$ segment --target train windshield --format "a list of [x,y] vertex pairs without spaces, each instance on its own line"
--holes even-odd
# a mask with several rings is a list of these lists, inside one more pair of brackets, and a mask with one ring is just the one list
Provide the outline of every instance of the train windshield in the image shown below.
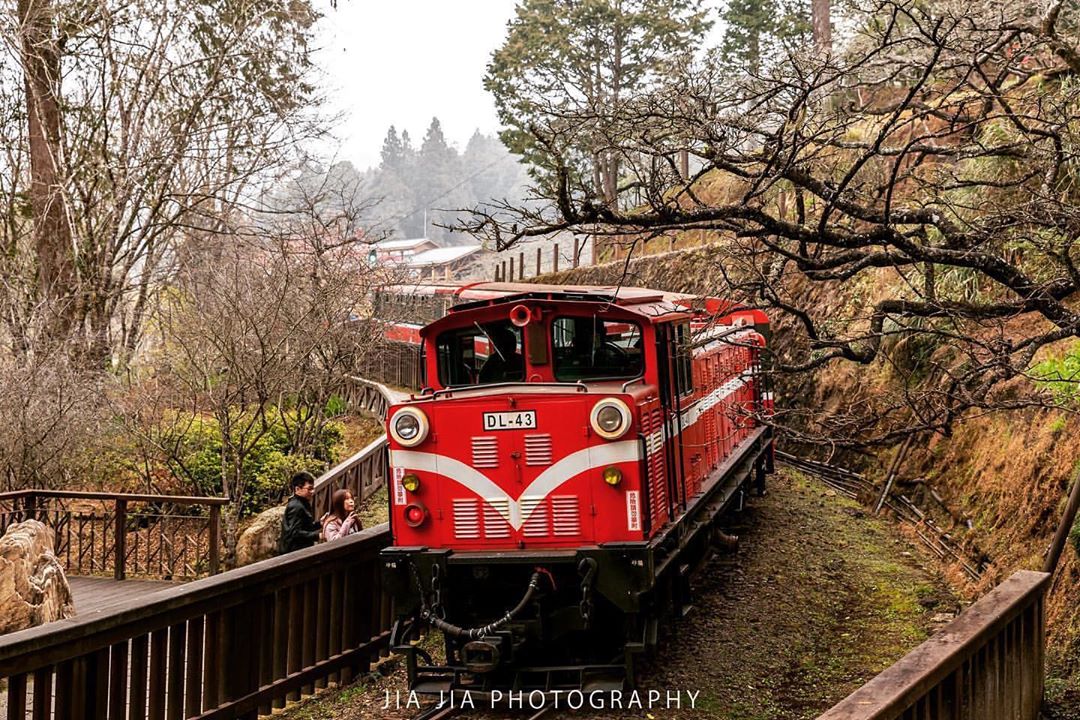
[[595,316],[559,317],[552,322],[552,346],[554,358],[554,373],[557,380],[567,381],[634,378],[643,373],[642,334],[640,326],[632,322],[620,320],[605,320]]
[[525,368],[522,351],[523,341],[521,329],[507,320],[480,324],[445,332],[439,335],[436,342],[439,380],[443,387],[510,382],[522,382],[525,378]]

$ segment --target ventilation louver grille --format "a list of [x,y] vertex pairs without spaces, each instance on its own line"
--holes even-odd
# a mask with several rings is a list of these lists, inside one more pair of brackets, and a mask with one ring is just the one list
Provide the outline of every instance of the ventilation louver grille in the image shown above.
[[504,516],[509,514],[509,504],[507,499],[486,499],[483,510],[483,517],[484,537],[491,539],[502,539],[510,537],[510,527]]
[[544,537],[549,534],[548,509],[543,497],[537,496],[523,496],[520,500],[521,515],[525,520],[521,534],[525,537]]
[[472,438],[472,464],[474,468],[498,468],[499,464],[498,457],[498,441],[496,437],[488,436],[478,436]]
[[577,496],[553,496],[551,500],[552,514],[552,535],[557,536],[577,536],[581,534],[579,504]]
[[459,539],[480,539],[480,526],[477,500],[467,499],[454,499],[453,504],[453,517],[455,537]]
[[537,434],[533,435],[526,435],[524,439],[525,449],[526,466],[546,466],[552,463],[552,442],[550,434]]

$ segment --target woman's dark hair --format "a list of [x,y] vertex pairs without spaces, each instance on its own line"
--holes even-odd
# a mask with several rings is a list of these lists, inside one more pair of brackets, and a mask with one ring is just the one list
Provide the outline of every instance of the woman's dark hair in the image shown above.
[[339,520],[344,521],[348,515],[348,513],[345,508],[345,502],[347,497],[351,497],[351,492],[346,489],[339,489],[334,492],[331,499],[331,507],[330,514],[337,517]]
[[304,471],[299,471],[292,476],[290,486],[293,491],[309,483],[314,484],[315,482],[315,477],[310,472]]

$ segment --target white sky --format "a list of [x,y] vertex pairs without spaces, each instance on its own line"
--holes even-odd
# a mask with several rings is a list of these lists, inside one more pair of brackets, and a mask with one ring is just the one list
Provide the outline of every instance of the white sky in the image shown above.
[[[330,0],[316,0],[316,7],[324,12],[317,31],[315,62],[324,70],[329,113],[343,116],[335,132],[340,144],[336,159],[348,160],[361,169],[378,164],[380,148],[390,125],[408,132],[417,148],[433,116],[439,117],[446,139],[461,151],[476,129],[491,135],[499,128],[492,97],[484,91],[482,80],[491,54],[504,40],[507,22],[513,17],[516,0],[338,0],[337,9],[330,8]],[[706,0],[714,21],[724,0]],[[718,42],[718,29],[716,25],[705,46]]]
[[481,84],[491,52],[502,43],[507,22],[512,18],[516,0],[340,0],[335,10],[324,0],[317,5],[325,12],[317,37],[316,63],[325,71],[329,111],[344,114],[336,132],[341,144],[338,157],[362,168],[378,164],[380,147],[390,125],[407,130],[417,148],[433,116],[438,116],[447,139],[461,151],[475,130],[490,134],[499,129],[493,101]]

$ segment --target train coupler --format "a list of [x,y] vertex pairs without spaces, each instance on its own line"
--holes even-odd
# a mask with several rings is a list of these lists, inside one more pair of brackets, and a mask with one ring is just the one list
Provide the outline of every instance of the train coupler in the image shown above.
[[460,655],[462,663],[469,672],[477,674],[489,673],[498,668],[502,660],[502,653],[500,649],[502,645],[502,639],[498,637],[488,637],[483,639],[470,641],[461,648]]

